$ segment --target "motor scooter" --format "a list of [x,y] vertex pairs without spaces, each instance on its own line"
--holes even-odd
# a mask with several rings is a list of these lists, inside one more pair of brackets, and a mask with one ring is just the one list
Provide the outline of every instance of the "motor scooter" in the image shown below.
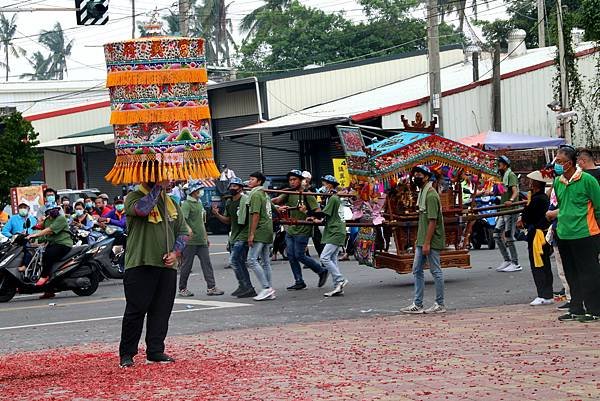
[[[495,249],[494,229],[496,224],[497,217],[482,217],[475,221],[473,226],[470,238],[471,244],[474,249],[480,249],[483,244],[487,245],[488,249]],[[500,201],[498,196],[483,196],[475,199],[477,207],[478,208],[493,206],[498,205]],[[478,212],[482,215],[495,213],[496,209],[492,209]]]
[[75,246],[63,257],[52,266],[49,280],[43,286],[35,286],[41,274],[45,245],[33,245],[29,243],[25,234],[17,234],[11,240],[11,245],[0,262],[0,302],[9,302],[17,292],[21,294],[28,294],[65,291],[69,290],[80,296],[89,296],[95,292],[101,279],[101,274],[98,268],[98,263],[93,260],[102,249],[102,244],[90,246]]

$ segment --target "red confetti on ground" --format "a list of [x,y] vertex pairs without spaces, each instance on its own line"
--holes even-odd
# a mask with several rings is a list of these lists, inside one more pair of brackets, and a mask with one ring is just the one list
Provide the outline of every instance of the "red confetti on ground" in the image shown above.
[[[463,311],[442,316],[397,316],[212,333],[168,339],[168,352],[178,360],[170,365],[145,365],[143,351],[136,359],[136,367],[119,370],[115,344],[102,344],[5,355],[0,356],[0,400],[89,401],[104,400],[241,400],[245,401],[380,400],[600,400],[600,353],[597,345],[600,338],[600,324],[558,323],[553,309],[510,306]],[[490,316],[496,317],[490,325]]]

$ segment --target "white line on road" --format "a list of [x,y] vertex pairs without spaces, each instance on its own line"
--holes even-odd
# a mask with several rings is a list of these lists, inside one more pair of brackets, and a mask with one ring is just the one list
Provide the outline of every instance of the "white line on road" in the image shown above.
[[[247,306],[251,306],[252,304],[212,301],[190,300],[175,299],[175,304],[197,305],[208,306],[203,308],[196,308],[173,311],[173,314],[178,313],[202,311]],[[38,327],[43,327],[61,325],[90,322],[110,320],[122,319],[122,315],[113,316],[93,318],[54,322],[40,323],[16,326],[0,327],[0,331]]]

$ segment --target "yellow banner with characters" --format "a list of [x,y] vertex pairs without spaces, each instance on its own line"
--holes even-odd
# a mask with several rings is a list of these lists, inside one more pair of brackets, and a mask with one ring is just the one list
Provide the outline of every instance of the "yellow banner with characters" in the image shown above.
[[332,158],[334,169],[334,176],[338,180],[340,187],[347,188],[350,184],[350,175],[348,170],[347,165],[346,159],[342,158]]

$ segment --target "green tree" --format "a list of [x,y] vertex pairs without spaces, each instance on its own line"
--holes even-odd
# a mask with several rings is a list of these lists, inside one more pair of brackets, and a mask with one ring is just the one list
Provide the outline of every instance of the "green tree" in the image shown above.
[[27,59],[34,71],[30,73],[25,73],[21,74],[20,78],[27,78],[31,80],[46,80],[50,79],[49,69],[51,61],[51,57],[45,57],[40,51],[36,51],[31,58]]
[[[412,17],[409,12],[414,5],[401,2],[385,3],[380,0],[361,0],[369,21],[355,25],[338,14],[328,14],[321,10],[303,6],[297,1],[291,2],[287,8],[261,12],[257,17],[258,28],[255,35],[244,40],[241,47],[242,59],[240,69],[251,76],[254,72],[298,69],[310,64],[322,64],[422,49],[426,49],[426,26],[424,21]],[[463,41],[462,36],[453,31],[453,28],[445,24],[440,24],[440,44],[459,43]]]
[[13,39],[16,33],[17,26],[16,23],[16,15],[15,13],[9,21],[4,14],[0,12],[0,42],[4,50],[4,62],[0,63],[5,69],[6,75],[5,79],[8,81],[10,69],[9,62],[9,54],[13,54],[13,57],[18,58],[21,56],[25,56],[26,52],[24,49],[13,43]]
[[41,154],[35,147],[39,143],[37,140],[38,135],[29,121],[25,120],[20,113],[15,113],[0,118],[0,129],[3,145],[0,149],[0,202],[9,203],[10,188],[28,184],[27,179],[40,170],[42,158]]
[[196,5],[194,14],[196,18],[195,33],[206,39],[206,51],[207,61],[211,64],[222,65],[224,61],[226,65],[231,66],[231,47],[237,47],[232,34],[233,30],[231,19],[227,16],[230,4],[226,4],[224,0],[205,0],[202,4]]
[[241,19],[240,31],[247,34],[246,38],[249,39],[257,33],[261,28],[265,28],[261,24],[262,19],[259,18],[262,14],[274,11],[282,11],[291,4],[292,0],[267,0],[265,4],[255,9]]
[[56,22],[52,31],[42,30],[39,37],[39,42],[49,49],[51,53],[50,57],[49,76],[53,79],[57,79],[62,80],[67,72],[67,59],[71,54],[74,40],[68,40],[65,36],[60,23]]

